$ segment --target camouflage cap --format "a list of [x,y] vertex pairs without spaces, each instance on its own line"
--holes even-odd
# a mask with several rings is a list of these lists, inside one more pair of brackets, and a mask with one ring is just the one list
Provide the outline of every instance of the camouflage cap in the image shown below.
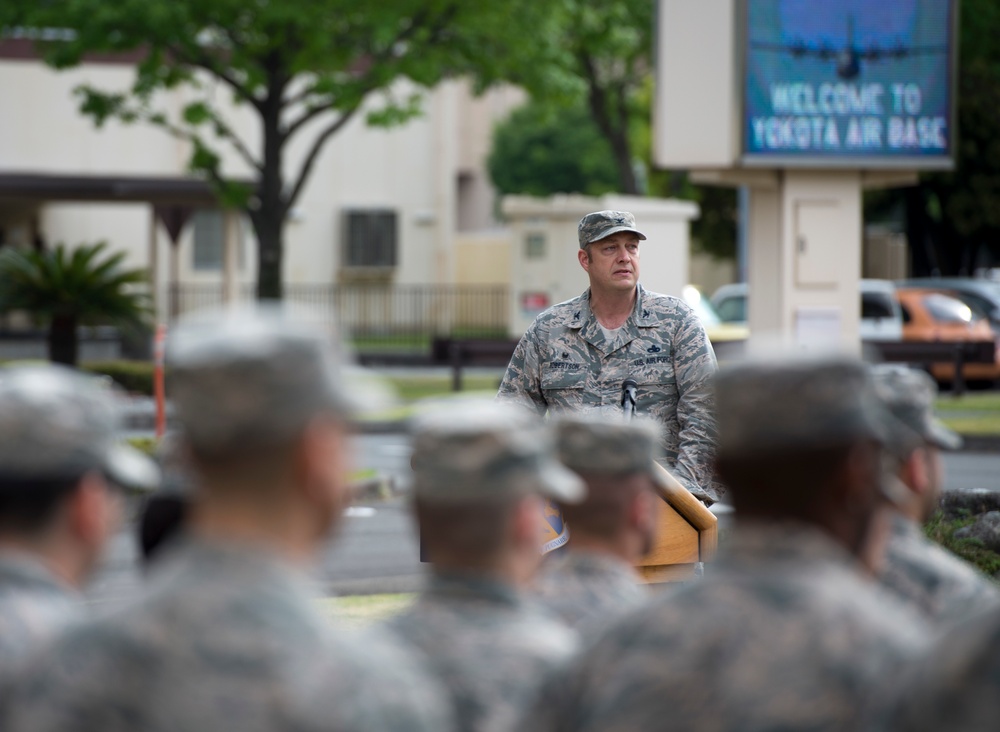
[[200,313],[184,320],[168,338],[166,358],[169,369],[168,393],[173,400],[186,440],[195,452],[214,454],[275,443],[295,437],[308,421],[323,412],[348,420],[359,407],[345,382],[347,356],[331,333],[323,328],[312,313],[277,304],[262,304],[250,307]]
[[21,481],[75,479],[92,470],[100,470],[111,481],[123,487],[146,490],[155,488],[159,481],[159,472],[152,460],[118,438],[123,416],[117,394],[100,379],[58,365],[25,365],[0,368],[0,475],[16,484]]
[[895,419],[888,444],[894,453],[903,457],[924,443],[946,450],[955,450],[962,446],[962,438],[934,417],[934,401],[937,394],[937,386],[933,379],[924,372],[900,365],[883,364],[872,367],[877,394]]
[[607,237],[613,234],[624,231],[635,233],[643,241],[647,237],[635,228],[635,219],[633,213],[622,211],[605,210],[588,214],[581,219],[578,226],[578,237],[581,250],[589,244]]
[[838,444],[865,438],[886,442],[891,418],[879,400],[868,368],[860,361],[843,357],[832,357],[822,360],[804,360],[792,357],[782,362],[749,362],[725,368],[714,378],[719,437],[718,452],[719,457],[742,457]]
[[665,474],[654,461],[662,454],[660,426],[655,422],[647,419],[634,419],[630,421],[609,416],[599,420],[577,415],[559,417],[556,422],[557,441],[559,458],[566,466],[578,473],[590,473],[612,475],[646,474],[650,477],[656,486],[666,487]]
[[476,399],[440,408],[415,418],[412,463],[414,474],[414,493],[419,499],[436,502],[487,502],[535,494],[570,503],[577,503],[585,497],[585,488],[580,478],[560,464],[555,458],[554,434],[552,428],[533,414],[512,405]]

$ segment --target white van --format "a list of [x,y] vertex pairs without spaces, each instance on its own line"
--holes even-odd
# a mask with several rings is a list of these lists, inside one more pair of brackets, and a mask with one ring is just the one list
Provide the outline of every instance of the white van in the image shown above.
[[[860,281],[861,310],[860,333],[863,341],[901,341],[903,324],[902,311],[896,295],[895,285],[889,280],[864,279]],[[721,286],[710,299],[723,323],[746,324],[748,287],[746,283],[735,283]]]

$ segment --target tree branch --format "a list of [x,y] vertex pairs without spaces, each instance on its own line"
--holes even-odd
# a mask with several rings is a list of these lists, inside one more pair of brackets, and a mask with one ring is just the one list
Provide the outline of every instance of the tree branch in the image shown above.
[[250,88],[241,82],[227,69],[208,53],[199,47],[196,52],[188,52],[192,50],[176,46],[170,46],[167,50],[185,64],[203,69],[219,79],[229,86],[237,96],[245,100],[260,112],[262,103],[260,99],[254,94]]
[[286,208],[291,208],[302,191],[321,149],[330,138],[349,121],[360,108],[360,104],[342,113],[340,117],[325,128],[314,140],[303,162],[295,184],[286,201]]

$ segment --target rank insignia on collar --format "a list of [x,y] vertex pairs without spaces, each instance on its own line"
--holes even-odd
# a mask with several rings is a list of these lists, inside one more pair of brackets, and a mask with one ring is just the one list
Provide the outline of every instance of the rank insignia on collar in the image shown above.
[[655,345],[652,345],[651,347],[647,349],[648,354],[649,353],[657,353],[661,352],[661,348]]
[[580,319],[581,313],[581,311],[576,311],[573,316],[575,320],[576,320]]
[[648,310],[643,310],[642,318],[648,318],[650,314]]

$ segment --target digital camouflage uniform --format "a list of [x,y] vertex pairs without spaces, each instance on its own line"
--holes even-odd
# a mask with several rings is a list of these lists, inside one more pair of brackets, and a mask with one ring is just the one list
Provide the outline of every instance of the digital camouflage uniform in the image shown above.
[[519,341],[501,384],[497,398],[520,403],[542,415],[547,411],[586,411],[621,412],[622,382],[631,377],[638,383],[635,414],[650,416],[662,424],[664,453],[667,466],[687,489],[708,504],[720,499],[722,489],[711,478],[716,431],[709,381],[716,368],[715,356],[704,329],[693,310],[680,299],[649,292],[639,285],[634,311],[609,344],[589,306],[590,290],[578,297],[554,306],[537,317]]
[[608,513],[608,493],[620,491],[618,480],[637,475],[647,477],[646,490],[653,491],[665,478],[655,461],[660,452],[659,437],[661,430],[654,420],[637,418],[627,422],[620,416],[596,418],[577,414],[560,416],[555,422],[559,458],[562,463],[579,474],[588,484],[588,495],[581,504],[593,512],[617,516],[622,525],[614,526],[618,533],[611,536],[586,536],[587,526],[577,527],[577,537],[592,540],[585,550],[576,547],[572,536],[565,551],[547,557],[534,586],[535,597],[550,611],[588,638],[618,616],[641,605],[649,595],[634,568],[611,548],[617,539],[631,529],[624,525],[630,515],[615,501]]
[[606,553],[570,549],[548,557],[534,586],[534,596],[547,610],[586,637],[591,636],[620,615],[636,608],[646,601],[649,596],[632,566],[623,560]]
[[80,616],[82,612],[78,596],[39,561],[28,555],[2,551],[0,555],[0,676],[4,676],[34,650]]
[[887,548],[885,561],[879,580],[889,591],[921,613],[927,620],[940,627],[952,626],[978,613],[1000,606],[1000,588],[976,569],[925,536],[918,524],[902,516],[897,516],[893,518],[892,533]]
[[923,657],[918,667],[894,684],[893,702],[886,712],[880,713],[866,729],[881,732],[982,732],[996,729],[1000,718],[1000,610],[994,610],[966,623],[942,637]]
[[80,627],[61,638],[44,661],[29,670],[19,684],[4,731],[45,732],[72,729],[81,732],[164,732],[232,729],[247,732],[279,730],[436,730],[449,728],[437,699],[411,659],[375,638],[335,631],[317,608],[306,580],[285,564],[252,547],[190,540],[165,559],[142,597],[113,615]]
[[881,595],[862,577],[854,559],[817,530],[791,524],[739,526],[729,538],[727,551],[703,581],[665,592],[646,607],[620,620],[562,674],[551,677],[523,729],[604,732],[643,730],[855,730],[877,684],[888,674],[896,673],[923,642],[919,622]]
[[527,704],[533,700],[539,681],[550,671],[566,660],[576,648],[576,637],[569,629],[530,606],[513,587],[480,576],[435,573],[415,604],[390,621],[388,627],[425,654],[427,664],[450,694],[458,729],[479,732],[497,732],[516,729],[516,723]]
[[[779,496],[767,495],[769,484],[734,484],[735,522],[712,571],[702,581],[664,592],[639,611],[622,618],[571,664],[567,674],[551,678],[526,722],[525,729],[616,732],[627,730],[703,730],[744,732],[784,730],[836,731],[857,729],[880,681],[899,670],[922,646],[926,632],[922,622],[879,590],[854,555],[826,529],[791,515],[782,520]],[[789,357],[783,361],[746,363],[728,368],[715,378],[720,462],[762,459],[775,466],[820,448],[884,441],[889,417],[876,396],[870,374],[860,361],[842,359],[803,361]],[[866,516],[851,517],[857,523],[877,517],[880,485],[873,474],[868,490]],[[768,506],[772,521],[750,518],[754,506]],[[829,476],[817,476],[816,485],[802,485],[802,491],[822,491]],[[738,491],[762,491],[756,496]]]
[[[32,490],[47,492],[53,513],[58,513],[58,503],[74,491],[83,475],[91,471],[104,474],[111,484],[139,488],[154,488],[158,478],[154,463],[120,440],[121,412],[114,392],[98,379],[61,366],[29,364],[0,368],[0,490],[31,495]],[[77,591],[47,565],[52,559],[33,552],[32,533],[0,529],[0,537],[9,546],[0,552],[0,674],[2,676],[84,613]],[[58,527],[40,526],[39,534],[55,533],[57,539],[65,538]],[[64,494],[52,493],[54,484],[59,484]]]
[[[473,567],[449,566],[446,570],[435,567],[427,585],[413,606],[388,623],[393,632],[423,652],[431,669],[450,694],[457,728],[469,732],[512,732],[526,705],[533,699],[543,675],[561,663],[576,649],[576,634],[526,600],[522,589],[500,574]],[[497,506],[508,506],[531,495],[543,495],[565,502],[578,502],[584,495],[584,483],[555,459],[552,428],[524,410],[488,401],[470,400],[416,419],[413,446],[414,498],[427,506],[478,507],[494,516]],[[437,526],[436,542],[445,547],[451,535],[451,526]],[[505,544],[495,549],[502,554],[512,550]]]
[[[1000,589],[973,567],[926,537],[917,523],[902,513],[893,517],[891,534],[879,579],[884,587],[939,628],[957,624],[972,615],[1000,605]],[[927,373],[903,366],[883,364],[873,367],[875,385],[879,396],[894,418],[889,447],[900,460],[907,460],[917,448],[953,450],[961,446],[961,438],[934,417],[934,405],[938,386]],[[889,475],[886,480],[895,482],[911,501],[918,500],[896,475]]]
[[[249,527],[256,540],[243,542],[209,525],[195,525],[196,534],[165,551],[143,593],[119,612],[72,628],[18,680],[12,694],[4,732],[165,732],[373,730],[448,730],[450,718],[438,689],[406,651],[381,640],[335,630],[316,606],[301,565],[280,548],[289,543],[285,509],[300,511],[304,504],[284,506],[278,486],[272,486],[277,516],[273,525],[263,517]],[[330,338],[317,324],[289,308],[259,305],[255,308],[189,316],[174,329],[166,347],[172,395],[187,445],[199,460],[209,456],[236,464],[254,450],[278,448],[280,454],[301,444],[303,430],[317,419],[345,425],[353,416],[345,365]],[[304,547],[319,546],[314,527],[304,526],[290,537]],[[194,488],[209,506],[217,486],[203,479]],[[333,481],[322,480],[314,490],[333,490]],[[226,501],[239,501],[232,485]]]

